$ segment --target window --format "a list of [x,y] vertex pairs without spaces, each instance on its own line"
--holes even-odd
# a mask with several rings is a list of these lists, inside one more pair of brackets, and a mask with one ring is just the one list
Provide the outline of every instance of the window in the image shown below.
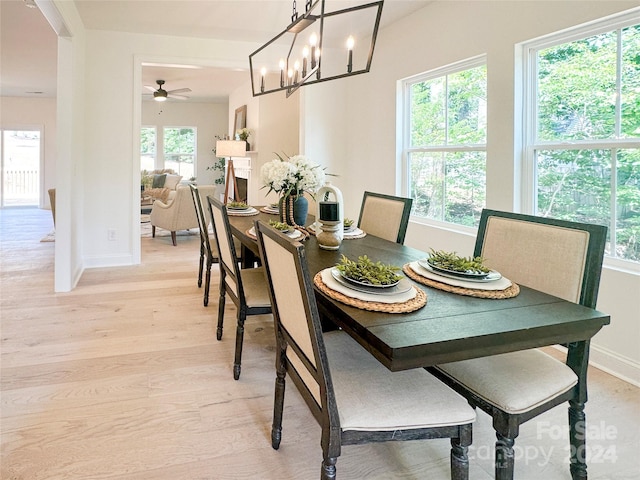
[[156,149],[156,127],[141,127],[140,154],[140,160],[141,170],[145,170],[150,171],[155,169]]
[[195,173],[196,131],[196,127],[165,127],[163,140],[164,146],[164,168],[173,170],[186,179],[195,177]]
[[523,202],[533,214],[609,226],[608,256],[640,263],[640,16],[636,13],[635,18],[623,17],[548,38],[536,44],[526,45],[529,90],[526,94],[525,160],[533,179],[530,190],[525,190]]
[[485,57],[480,57],[419,75],[403,81],[405,119],[403,155],[406,160],[407,194],[414,199],[412,212],[413,216],[468,226],[477,226],[486,195],[486,88],[487,78]]

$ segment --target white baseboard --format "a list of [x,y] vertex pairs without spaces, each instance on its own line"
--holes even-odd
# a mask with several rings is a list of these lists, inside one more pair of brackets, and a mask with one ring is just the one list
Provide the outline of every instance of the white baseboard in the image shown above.
[[[594,367],[633,385],[640,387],[640,363],[634,361],[617,353],[603,347],[596,346],[592,343],[590,347],[589,361],[589,365]],[[566,353],[567,349],[563,346],[559,345],[553,345],[556,349]]]
[[620,355],[608,349],[591,344],[590,353],[590,365],[591,365],[633,385],[640,387],[640,363],[626,357]]
[[85,269],[89,268],[110,267],[123,266],[127,266],[134,265],[132,255],[115,255],[111,256],[105,255],[101,255],[99,256],[85,256],[83,259]]

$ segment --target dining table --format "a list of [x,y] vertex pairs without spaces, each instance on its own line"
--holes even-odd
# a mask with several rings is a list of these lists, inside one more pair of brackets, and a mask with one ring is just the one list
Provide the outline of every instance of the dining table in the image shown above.
[[[320,315],[349,334],[389,370],[394,371],[425,367],[468,359],[552,345],[563,345],[567,347],[567,363],[578,376],[578,397],[583,408],[587,398],[587,371],[590,339],[604,326],[611,322],[608,314],[520,285],[518,293],[508,298],[482,298],[454,293],[415,282],[416,287],[426,294],[426,304],[420,308],[404,313],[373,311],[336,300],[315,285],[316,298]],[[342,255],[354,261],[364,254],[372,260],[400,267],[428,256],[427,252],[431,247],[425,239],[424,251],[368,235],[353,239],[344,239],[337,250],[321,249],[314,235],[306,235],[302,237],[309,270],[312,276],[339,263]],[[258,219],[266,223],[278,218],[261,210],[256,215],[229,217],[232,233],[242,244],[244,261],[247,267],[260,258],[256,237],[250,231]],[[584,421],[584,416],[570,416],[570,432],[579,432],[577,422]],[[315,218],[309,217],[306,225],[313,224]]]
[[[407,313],[374,312],[345,304],[328,296],[316,287],[316,298],[320,312],[349,334],[391,371],[396,371],[533,348],[559,344],[568,345],[570,364],[585,366],[588,359],[588,349],[584,345],[605,325],[610,323],[609,315],[587,307],[561,299],[521,285],[518,296],[505,299],[484,299],[452,293],[416,283],[417,287],[426,292],[427,302],[423,308]],[[304,241],[306,259],[312,276],[324,269],[338,264],[342,255],[354,260],[365,254],[372,260],[399,266],[426,257],[430,246],[425,244],[425,251],[402,245],[369,235],[356,239],[344,239],[338,250],[327,250],[320,248],[314,235],[308,235]],[[242,259],[246,266],[251,266],[259,256],[257,241],[249,232],[257,219],[266,223],[278,217],[262,212],[252,216],[229,216],[232,233],[240,242],[243,248]],[[580,381],[586,385],[586,370]],[[307,226],[315,220],[310,215]]]

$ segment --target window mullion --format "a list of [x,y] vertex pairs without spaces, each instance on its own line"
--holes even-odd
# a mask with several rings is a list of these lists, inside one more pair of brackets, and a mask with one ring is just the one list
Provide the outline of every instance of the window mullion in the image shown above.
[[621,138],[622,134],[621,104],[622,102],[622,33],[622,29],[617,29],[616,70],[616,91],[615,114],[615,134],[616,138]]
[[616,237],[617,217],[617,162],[617,149],[612,149],[610,154],[611,160],[611,189],[610,206],[611,214],[609,231],[610,247],[609,255],[613,257],[617,257],[616,249],[617,241]]

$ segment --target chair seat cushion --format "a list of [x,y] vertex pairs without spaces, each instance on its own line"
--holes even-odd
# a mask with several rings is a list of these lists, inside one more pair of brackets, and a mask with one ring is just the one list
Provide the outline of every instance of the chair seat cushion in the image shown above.
[[248,307],[270,307],[271,305],[265,273],[263,268],[250,268],[241,270],[243,288],[245,295],[245,299]]
[[533,349],[438,365],[440,370],[478,396],[502,410],[508,413],[516,414],[528,411],[570,390],[577,382],[577,376],[568,366],[539,350]]
[[412,429],[467,424],[475,421],[475,413],[466,400],[423,369],[419,368],[398,372],[391,372],[347,334],[341,331],[334,331],[324,334],[324,338],[342,429],[363,431]]

